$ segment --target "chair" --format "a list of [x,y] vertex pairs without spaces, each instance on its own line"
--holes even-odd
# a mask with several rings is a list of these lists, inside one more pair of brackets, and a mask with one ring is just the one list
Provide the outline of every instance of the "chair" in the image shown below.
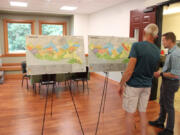
[[4,71],[0,71],[0,84],[3,84],[4,80]]
[[23,88],[24,79],[26,79],[27,83],[27,89],[29,89],[28,84],[28,80],[30,77],[31,76],[27,75],[26,64],[26,62],[24,60],[21,64],[22,72],[23,73],[22,80],[22,86]]
[[52,117],[53,103],[53,94],[55,90],[56,80],[56,74],[44,74],[43,76],[42,74],[42,78],[39,86],[39,92],[40,90],[40,86],[42,85],[46,85],[47,89],[46,92],[46,96],[45,105],[44,112],[43,125],[43,129],[44,127],[45,118],[46,114],[46,111],[48,99],[48,95],[49,85],[53,85],[51,97],[51,115]]
[[73,74],[72,79],[73,81],[77,82],[77,86],[78,86],[78,82],[81,81],[82,81],[83,87],[83,93],[84,91],[84,86],[86,81],[88,92],[89,93],[88,81],[89,77],[89,68],[90,67],[86,66],[86,72],[82,72],[76,73]]
[[56,74],[44,74],[46,75],[42,75],[42,76],[39,87],[39,91],[40,91],[41,85],[47,85],[45,86],[52,85],[53,85],[53,90],[54,92],[54,88],[56,84]]
[[60,82],[64,82],[66,87],[67,81],[71,79],[71,76],[67,73],[59,73],[61,74],[57,74],[56,77],[56,82],[58,82],[58,86]]

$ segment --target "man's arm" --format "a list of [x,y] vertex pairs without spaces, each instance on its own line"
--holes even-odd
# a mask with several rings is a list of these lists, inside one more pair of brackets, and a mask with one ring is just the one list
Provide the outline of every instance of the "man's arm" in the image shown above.
[[164,77],[169,78],[178,79],[179,77],[178,76],[173,74],[169,72],[166,73],[165,71],[163,74]]
[[179,76],[179,72],[178,72],[180,69],[180,64],[179,57],[175,55],[172,55],[170,58],[170,62],[169,63],[171,68],[170,72],[164,72],[163,75],[164,77],[169,78],[178,79],[179,78],[178,74]]
[[127,67],[124,73],[120,83],[121,86],[125,85],[125,84],[131,77],[133,73],[137,62],[137,58],[131,57]]

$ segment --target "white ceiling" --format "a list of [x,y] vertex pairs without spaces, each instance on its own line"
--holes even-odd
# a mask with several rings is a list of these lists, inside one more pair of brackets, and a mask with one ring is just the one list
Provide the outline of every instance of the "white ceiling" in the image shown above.
[[180,13],[180,1],[179,3],[175,3],[168,6],[164,6],[163,14],[166,15],[178,13]]
[[161,3],[168,1],[169,0],[146,0],[145,2],[145,6],[148,7]]
[[[0,10],[16,11],[33,12],[48,13],[65,14],[90,14],[106,8],[110,7],[128,0],[0,0]],[[21,7],[11,7],[9,3],[11,1],[19,1],[28,2],[28,6],[27,8]],[[72,12],[66,11],[61,11],[60,8],[61,7],[65,5],[70,6],[77,6],[78,8],[77,10]]]

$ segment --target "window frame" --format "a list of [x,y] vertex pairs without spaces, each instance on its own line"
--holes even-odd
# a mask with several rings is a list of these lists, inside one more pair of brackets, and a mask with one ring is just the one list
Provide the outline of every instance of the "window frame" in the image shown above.
[[43,21],[39,21],[39,34],[42,35],[42,26],[43,24],[56,25],[63,25],[63,36],[67,35],[67,23],[65,22],[49,22]]
[[3,25],[4,29],[4,56],[11,57],[21,57],[26,56],[26,53],[9,53],[9,49],[8,45],[9,47],[8,40],[8,25],[6,24],[11,23],[22,23],[31,24],[31,34],[33,35],[35,31],[34,32],[35,21],[33,20],[20,20],[8,19],[4,19],[3,21],[4,27]]

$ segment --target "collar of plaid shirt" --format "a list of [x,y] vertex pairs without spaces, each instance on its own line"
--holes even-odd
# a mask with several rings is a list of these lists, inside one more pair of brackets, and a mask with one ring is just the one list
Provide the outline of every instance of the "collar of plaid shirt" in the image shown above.
[[171,54],[175,49],[176,51],[177,46],[178,45],[174,45],[174,47],[168,50],[168,54]]

